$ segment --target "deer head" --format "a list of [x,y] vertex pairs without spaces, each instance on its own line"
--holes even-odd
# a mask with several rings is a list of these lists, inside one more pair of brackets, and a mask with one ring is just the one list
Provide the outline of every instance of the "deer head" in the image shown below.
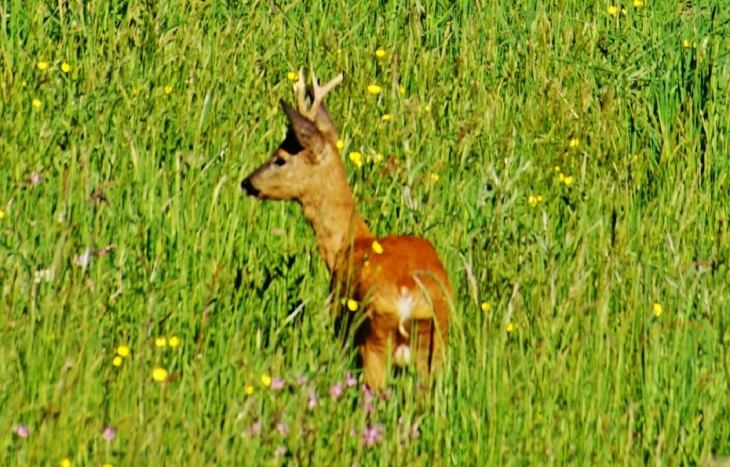
[[289,122],[289,130],[284,140],[265,163],[248,176],[241,184],[241,188],[250,196],[261,199],[296,200],[307,204],[307,198],[321,192],[323,187],[333,179],[341,178],[346,174],[336,146],[338,135],[334,123],[322,101],[326,94],[343,79],[342,73],[320,88],[312,72],[312,102],[310,108],[306,107],[306,89],[303,72],[299,70],[299,82],[294,86],[298,105],[298,111],[282,100],[281,104]]

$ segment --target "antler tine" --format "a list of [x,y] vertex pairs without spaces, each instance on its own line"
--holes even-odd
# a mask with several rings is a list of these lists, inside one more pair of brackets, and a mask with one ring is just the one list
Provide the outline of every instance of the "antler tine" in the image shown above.
[[322,102],[322,100],[328,92],[343,80],[343,74],[339,73],[336,77],[323,86],[319,86],[313,70],[312,73],[312,82],[313,100],[309,112],[310,119],[316,118],[317,111]]
[[297,100],[298,108],[299,112],[304,115],[308,114],[306,107],[306,85],[304,79],[304,73],[302,67],[299,70],[299,78],[298,83],[294,85],[295,92]]

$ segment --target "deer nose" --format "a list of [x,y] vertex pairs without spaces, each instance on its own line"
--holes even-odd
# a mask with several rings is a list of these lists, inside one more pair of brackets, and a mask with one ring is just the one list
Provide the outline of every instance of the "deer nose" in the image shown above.
[[251,184],[250,178],[247,178],[241,182],[241,189],[246,192],[247,195],[258,199],[260,191]]

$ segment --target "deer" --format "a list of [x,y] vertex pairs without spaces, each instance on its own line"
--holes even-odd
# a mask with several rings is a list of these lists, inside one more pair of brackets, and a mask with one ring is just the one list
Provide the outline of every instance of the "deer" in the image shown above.
[[[280,103],[289,123],[285,138],[265,162],[241,182],[241,189],[253,199],[294,200],[300,204],[303,214],[313,228],[319,252],[331,276],[330,293],[336,332],[343,332],[346,340],[352,340],[357,352],[357,364],[362,370],[366,385],[373,390],[384,390],[389,365],[402,368],[414,363],[417,375],[428,381],[432,370],[443,366],[447,343],[450,309],[453,305],[453,291],[444,267],[433,244],[427,239],[413,236],[391,235],[379,238],[373,234],[357,211],[345,168],[337,147],[338,133],[334,123],[323,102],[325,95],[344,79],[342,73],[321,87],[313,70],[311,93],[307,93],[303,69],[299,69],[298,82],[294,87],[298,110],[282,99]],[[312,102],[307,109],[307,95]]]

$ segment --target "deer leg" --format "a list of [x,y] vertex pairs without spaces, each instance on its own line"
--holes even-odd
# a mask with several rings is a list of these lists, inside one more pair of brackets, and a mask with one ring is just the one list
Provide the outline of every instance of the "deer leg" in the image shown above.
[[386,343],[382,342],[377,342],[372,339],[361,345],[359,349],[362,360],[365,382],[371,389],[376,390],[384,389],[386,381]]

